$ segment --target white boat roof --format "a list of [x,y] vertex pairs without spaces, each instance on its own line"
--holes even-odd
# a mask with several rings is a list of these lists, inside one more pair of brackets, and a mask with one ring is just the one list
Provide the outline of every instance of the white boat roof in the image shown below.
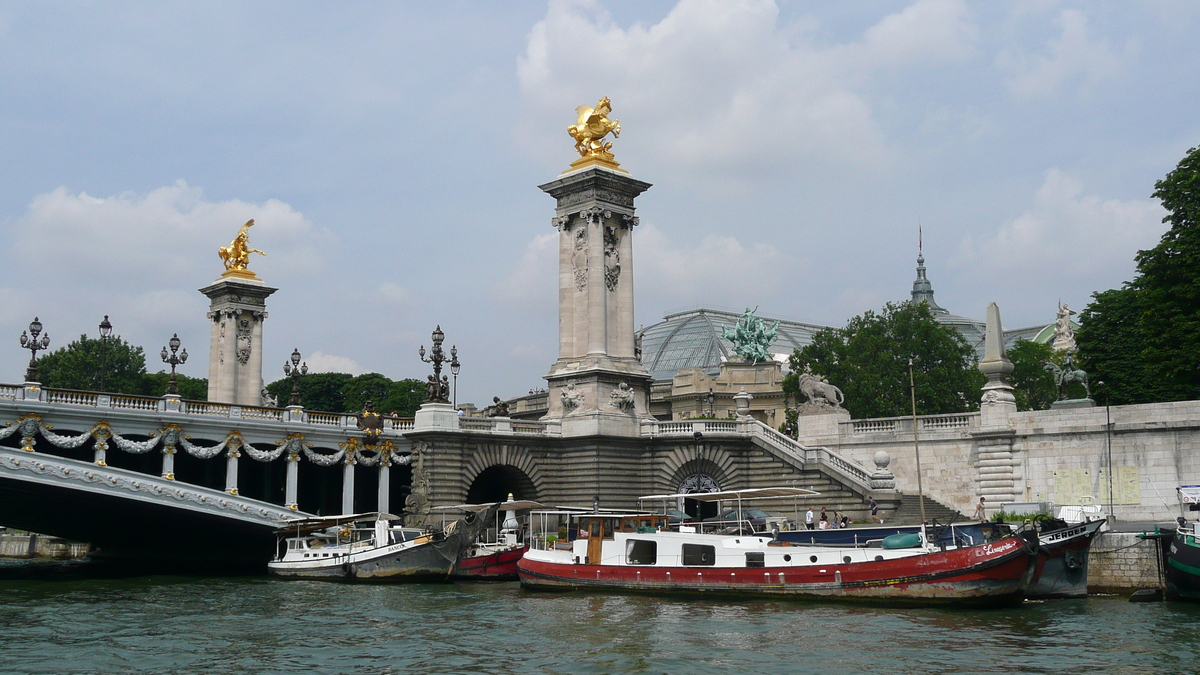
[[1183,503],[1196,504],[1200,504],[1200,485],[1186,485],[1177,488]]
[[440,511],[459,510],[464,511],[477,512],[482,511],[492,506],[497,506],[502,510],[523,510],[539,508],[543,508],[545,506],[538,502],[530,500],[514,500],[516,501],[482,504],[463,504],[444,506],[431,507],[431,510]]
[[642,496],[638,501],[651,500],[667,500],[681,498],[693,499],[699,501],[714,501],[739,499],[744,500],[794,496],[817,495],[821,493],[808,489],[791,487],[768,487],[705,493],[682,493]]
[[348,514],[329,516],[320,516],[288,520],[279,522],[280,527],[275,530],[276,534],[294,533],[298,530],[307,532],[352,522],[371,519],[393,521],[400,520],[400,516],[377,512],[368,512],[357,514]]

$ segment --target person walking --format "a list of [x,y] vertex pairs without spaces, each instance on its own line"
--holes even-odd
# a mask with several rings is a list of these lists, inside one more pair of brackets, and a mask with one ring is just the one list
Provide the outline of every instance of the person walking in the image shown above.
[[973,518],[981,522],[986,522],[985,497],[981,496],[977,505]]
[[814,530],[815,527],[814,522],[814,513],[810,505],[807,511],[805,517],[805,524],[807,530]]
[[882,524],[884,523],[883,519],[878,516],[878,504],[872,497],[868,497],[868,506],[870,510],[872,522]]

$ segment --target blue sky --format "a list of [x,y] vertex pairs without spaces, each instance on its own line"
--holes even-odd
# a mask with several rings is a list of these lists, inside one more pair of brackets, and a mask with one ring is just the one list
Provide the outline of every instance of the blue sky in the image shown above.
[[1008,328],[1050,322],[1059,299],[1081,309],[1091,294],[1131,278],[1135,250],[1154,245],[1164,228],[1152,186],[1200,141],[1199,5],[1188,2],[1137,3],[1053,2],[974,3],[926,0],[916,2],[442,3],[5,3],[0,14],[0,231],[8,272],[0,283],[1,380],[20,380],[25,359],[16,337],[37,313],[58,347],[110,316],[119,334],[154,353],[177,331],[192,355],[183,373],[205,375],[207,300],[197,292],[221,273],[216,250],[253,216],[252,242],[269,253],[251,266],[274,287],[265,339],[265,378],[275,380],[294,346],[318,368],[424,377],[415,351],[439,322],[464,360],[458,400],[482,402],[537,387],[556,355],[556,260],[551,199],[537,190],[572,161],[573,108],[608,95],[624,130],[613,151],[634,176],[655,184],[638,202],[641,224],[634,241],[638,323],[651,324],[675,308],[705,303],[832,325],[908,294],[914,274],[917,222],[923,226],[927,265],[941,306],[980,319],[988,302],[998,302]]

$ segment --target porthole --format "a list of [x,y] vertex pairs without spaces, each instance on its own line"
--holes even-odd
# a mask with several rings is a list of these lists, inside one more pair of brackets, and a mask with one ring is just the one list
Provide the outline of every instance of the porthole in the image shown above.
[[849,556],[844,556],[843,558],[843,562],[848,564],[849,563],[851,562],[851,557]]
[[782,559],[786,562],[790,562],[791,560],[791,555],[789,554],[785,554]]
[[813,555],[811,556],[810,557],[810,562],[815,563],[817,562],[817,556]]
[[874,559],[876,562],[880,562],[884,560],[884,559],[882,555],[876,555]]

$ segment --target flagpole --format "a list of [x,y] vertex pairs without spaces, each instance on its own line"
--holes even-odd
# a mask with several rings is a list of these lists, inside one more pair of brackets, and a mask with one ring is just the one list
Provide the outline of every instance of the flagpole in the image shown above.
[[926,515],[923,494],[921,463],[919,449],[919,439],[918,424],[915,394],[915,382],[913,374],[913,361],[911,356],[909,360],[910,384],[910,390],[912,405],[912,413],[915,457],[917,472],[917,481],[922,524],[926,523]]

